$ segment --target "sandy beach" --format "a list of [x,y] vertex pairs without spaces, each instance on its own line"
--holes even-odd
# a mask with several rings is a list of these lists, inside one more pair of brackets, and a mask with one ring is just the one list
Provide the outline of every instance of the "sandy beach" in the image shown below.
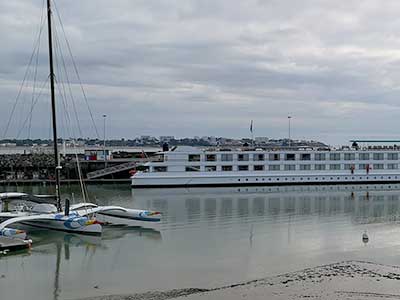
[[134,300],[138,299],[149,300],[178,299],[193,300],[218,299],[222,300],[265,299],[281,300],[292,299],[349,299],[353,300],[364,299],[372,300],[393,299],[400,299],[400,267],[360,261],[346,261],[302,270],[281,275],[254,280],[211,289],[194,288],[126,295],[112,295],[81,299],[82,300]]

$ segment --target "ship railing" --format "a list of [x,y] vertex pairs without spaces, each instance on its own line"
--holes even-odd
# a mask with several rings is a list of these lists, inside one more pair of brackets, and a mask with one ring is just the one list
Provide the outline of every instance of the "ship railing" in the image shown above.
[[120,164],[110,167],[95,171],[87,173],[87,175],[86,175],[88,179],[92,179],[100,177],[119,172],[126,170],[133,169],[140,165],[142,165],[152,160],[149,159],[151,158],[139,158],[141,159],[136,159],[132,161],[126,163]]

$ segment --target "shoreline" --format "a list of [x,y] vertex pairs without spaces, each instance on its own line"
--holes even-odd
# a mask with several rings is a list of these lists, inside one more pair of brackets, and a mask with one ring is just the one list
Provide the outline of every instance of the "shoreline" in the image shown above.
[[162,300],[169,299],[202,300],[217,299],[221,300],[268,299],[284,300],[289,299],[324,299],[328,300],[339,299],[366,299],[370,300],[395,299],[400,299],[400,267],[364,261],[343,261],[278,275],[209,289],[193,288],[176,289],[165,291],[153,291],[121,295],[108,295],[73,299],[77,300]]
[[[46,185],[51,184],[49,185],[55,184],[55,180],[45,179],[46,180],[39,179],[41,180],[27,179],[25,180],[0,180],[0,186],[7,186],[30,185]],[[128,178],[117,178],[113,179],[83,179],[84,184],[99,184],[120,183],[130,183],[132,179]],[[62,183],[71,184],[75,184],[73,183],[79,184],[80,180],[78,179],[61,179],[60,182]]]

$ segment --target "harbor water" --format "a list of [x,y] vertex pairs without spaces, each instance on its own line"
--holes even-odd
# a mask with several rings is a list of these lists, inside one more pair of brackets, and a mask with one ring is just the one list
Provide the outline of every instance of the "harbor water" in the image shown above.
[[[145,229],[130,227],[105,228],[102,237],[93,237],[45,231],[32,231],[31,236],[34,243],[30,252],[0,257],[0,299],[30,299],[37,300],[64,299],[78,299],[93,296],[113,294],[124,294],[192,287],[205,288],[216,287],[284,273],[310,267],[347,260],[358,260],[400,265],[400,185],[307,186],[176,189],[154,189],[132,190],[126,185],[88,185],[92,203],[151,209],[163,212],[163,221],[154,229]],[[37,187],[22,186],[5,188],[3,190],[39,193],[50,193],[49,187]],[[79,201],[79,186],[70,185],[63,188],[64,196]],[[369,236],[368,242],[362,239],[364,232]]]

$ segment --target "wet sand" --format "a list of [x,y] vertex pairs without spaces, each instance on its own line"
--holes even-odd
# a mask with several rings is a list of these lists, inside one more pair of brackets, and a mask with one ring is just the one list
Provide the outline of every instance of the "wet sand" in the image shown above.
[[126,295],[115,295],[87,298],[80,300],[162,300],[166,299],[195,300],[217,299],[221,300],[266,299],[280,300],[293,299],[349,299],[353,300],[364,299],[372,300],[395,299],[400,299],[400,267],[384,265],[369,262],[355,261],[346,261],[307,269],[271,277],[209,289],[192,288],[175,290]]

